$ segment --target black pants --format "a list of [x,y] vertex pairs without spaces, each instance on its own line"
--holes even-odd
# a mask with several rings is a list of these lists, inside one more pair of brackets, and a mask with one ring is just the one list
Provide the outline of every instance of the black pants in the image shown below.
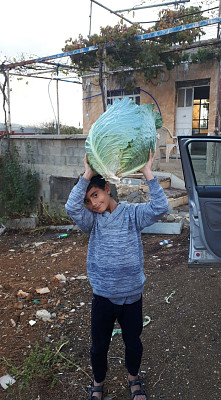
[[95,381],[99,383],[103,381],[105,378],[107,370],[107,355],[114,325],[114,322],[117,320],[121,326],[123,339],[125,344],[125,364],[128,371],[132,376],[136,376],[138,373],[141,361],[143,348],[140,338],[143,326],[142,313],[142,298],[138,301],[132,304],[116,305],[106,298],[94,294],[93,296],[91,318],[91,332],[92,336],[91,357],[92,368]]

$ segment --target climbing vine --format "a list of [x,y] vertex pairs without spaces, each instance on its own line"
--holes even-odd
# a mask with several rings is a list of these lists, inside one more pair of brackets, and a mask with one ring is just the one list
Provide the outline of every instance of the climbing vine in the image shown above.
[[[104,64],[107,71],[121,71],[121,78],[126,74],[125,69],[130,68],[134,70],[139,69],[143,74],[147,82],[159,78],[163,64],[169,71],[177,65],[184,61],[191,60],[194,62],[204,62],[209,59],[219,57],[220,51],[219,47],[211,51],[211,47],[208,49],[200,49],[192,54],[185,52],[186,48],[202,38],[205,33],[201,27],[186,30],[166,35],[150,40],[137,40],[136,36],[143,34],[142,28],[137,24],[128,27],[120,21],[115,27],[108,26],[100,28],[100,34],[95,34],[89,37],[85,38],[80,34],[77,39],[68,38],[63,49],[65,52],[96,45],[99,50],[73,55],[70,56],[73,64],[78,70],[79,75],[83,75],[87,72],[95,70],[99,72],[100,77],[99,83],[103,94],[103,89],[102,85],[104,70]],[[181,7],[174,11],[167,9],[162,10],[159,14],[159,21],[153,26],[147,30],[147,33],[204,20],[200,7],[193,7],[185,8]],[[175,46],[179,46],[179,50],[174,50]],[[131,82],[127,81],[130,86]]]

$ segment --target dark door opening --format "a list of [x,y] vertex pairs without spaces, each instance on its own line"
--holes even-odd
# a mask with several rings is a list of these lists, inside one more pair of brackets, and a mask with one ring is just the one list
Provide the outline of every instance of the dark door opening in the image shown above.
[[[194,87],[193,108],[192,132],[192,135],[208,135],[209,109],[209,102],[210,86],[200,86],[198,87]],[[191,154],[198,156],[206,155],[206,145],[203,141],[199,147],[199,142],[197,146],[193,143],[191,147]]]

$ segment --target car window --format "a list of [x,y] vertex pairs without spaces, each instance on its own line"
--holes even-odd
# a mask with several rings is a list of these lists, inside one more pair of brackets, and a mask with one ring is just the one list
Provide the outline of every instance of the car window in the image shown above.
[[198,186],[221,186],[221,142],[203,142],[205,143],[195,141],[194,145],[195,151],[193,151],[193,143],[188,143],[188,149],[196,182]]

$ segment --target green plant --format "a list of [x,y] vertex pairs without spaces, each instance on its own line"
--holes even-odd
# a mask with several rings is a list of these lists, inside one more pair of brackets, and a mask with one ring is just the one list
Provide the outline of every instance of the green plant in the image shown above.
[[48,225],[66,225],[72,223],[72,222],[70,218],[66,213],[64,209],[64,212],[60,211],[59,209],[59,211],[52,207],[51,207],[49,211],[49,207],[47,203],[43,203],[42,199],[40,199],[40,207],[41,211],[39,217],[39,224],[47,226]]
[[[149,40],[137,40],[136,37],[144,33],[140,25],[136,24],[129,26],[124,25],[122,21],[113,27],[109,26],[100,28],[100,34],[95,34],[85,38],[80,34],[76,40],[71,38],[65,41],[65,46],[62,50],[66,52],[97,45],[98,50],[89,52],[71,55],[72,62],[80,75],[84,74],[95,69],[99,70],[99,83],[103,98],[103,77],[110,71],[124,71],[129,68],[141,71],[148,82],[159,77],[163,63],[169,71],[182,61],[182,52],[187,46],[192,44],[204,34],[203,29],[199,27],[171,34],[161,36],[157,39]],[[202,16],[201,7],[191,7],[187,8],[181,7],[173,11],[169,9],[163,9],[159,14],[159,21],[145,32],[150,33],[158,30],[162,30],[195,22],[207,19]],[[168,52],[173,49],[174,45],[179,45],[182,47],[177,51]],[[103,99],[104,111],[106,110]]]
[[27,389],[31,388],[32,384],[43,380],[49,382],[52,389],[55,386],[59,379],[59,374],[67,371],[71,371],[75,368],[85,374],[90,380],[90,376],[80,366],[78,361],[74,362],[66,357],[66,354],[61,350],[69,342],[61,342],[54,348],[49,344],[42,348],[37,341],[33,349],[31,349],[29,354],[18,367],[10,360],[3,357],[0,360],[0,364],[6,367],[11,376],[13,376],[17,383],[17,387],[10,386],[8,389],[9,396],[12,395],[13,400],[18,397],[13,396],[15,393],[20,395],[27,393]]
[[[83,129],[81,128],[77,128],[73,126],[71,126],[60,124],[60,134],[63,135],[81,134],[83,133]],[[45,134],[57,134],[57,130],[56,123],[53,121],[51,122],[41,124],[40,128],[36,128],[38,129]]]
[[4,358],[0,359],[0,363],[8,368],[10,373],[18,383],[19,389],[23,390],[30,385],[33,380],[40,379],[49,380],[52,388],[53,388],[58,380],[59,376],[58,374],[72,368],[76,365],[66,358],[65,354],[61,350],[62,348],[67,342],[63,343],[59,343],[58,345],[54,350],[49,344],[41,349],[39,343],[36,343],[34,348],[30,350],[29,355],[25,358],[20,366],[15,366],[13,362]]
[[[192,6],[187,8],[181,7],[174,11],[170,9],[164,9],[159,12],[159,16],[160,18],[158,22],[154,25],[153,30],[162,30],[182,25],[189,24],[194,22],[201,21],[206,19],[202,14],[200,5],[199,7]],[[175,44],[179,44],[184,46],[188,44],[191,44],[196,41],[197,38],[200,39],[202,35],[205,35],[204,31],[199,26],[198,28],[194,28],[179,32],[166,35],[160,39],[162,41],[170,46]]]
[[[14,217],[29,216],[36,206],[39,187],[39,181],[38,174],[34,170],[32,165],[28,168],[23,168],[20,158],[19,152],[15,146],[11,146],[10,152],[6,152],[3,159],[0,162],[0,202],[4,209],[7,217]],[[33,164],[32,156],[28,147],[26,149],[28,163]]]

